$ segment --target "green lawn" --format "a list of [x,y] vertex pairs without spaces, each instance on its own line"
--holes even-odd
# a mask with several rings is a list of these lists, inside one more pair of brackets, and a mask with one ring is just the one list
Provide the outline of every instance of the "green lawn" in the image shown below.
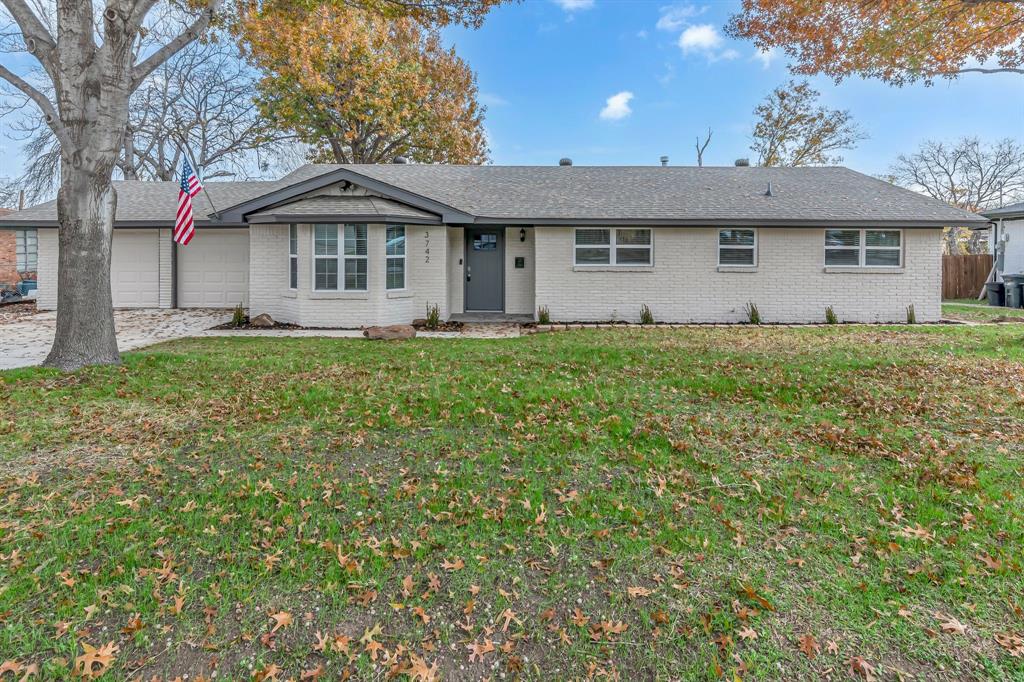
[[127,355],[124,366],[63,375],[41,369],[0,373],[0,649],[10,668],[38,666],[40,679],[71,678],[75,667],[109,679],[202,679],[317,679],[383,679],[392,674],[421,679],[848,679],[1024,679],[1024,326],[977,327],[712,328],[583,330],[504,340],[420,340],[390,343],[318,339],[213,339],[182,341]]
[[943,318],[981,322],[992,321],[1011,322],[1016,321],[1024,322],[1024,309],[1000,307],[990,307],[978,302],[974,302],[966,305],[956,302],[945,301],[942,305]]

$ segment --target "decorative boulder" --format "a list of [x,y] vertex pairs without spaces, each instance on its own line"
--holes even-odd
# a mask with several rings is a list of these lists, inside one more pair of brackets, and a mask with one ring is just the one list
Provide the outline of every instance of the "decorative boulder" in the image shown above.
[[392,325],[390,326],[375,326],[367,328],[363,332],[364,337],[370,340],[387,340],[410,339],[416,337],[416,330],[410,325]]
[[417,329],[424,328],[427,326],[427,322],[426,318],[417,318],[412,321],[412,326]]
[[263,313],[250,320],[250,326],[260,328],[269,328],[274,326],[275,322],[269,314]]

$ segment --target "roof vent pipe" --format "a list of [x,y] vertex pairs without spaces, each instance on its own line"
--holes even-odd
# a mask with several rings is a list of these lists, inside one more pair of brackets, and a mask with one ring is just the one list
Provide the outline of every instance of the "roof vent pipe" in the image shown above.
[[669,162],[669,157],[666,155],[664,155],[660,157],[661,166],[663,167],[667,167]]
[[750,162],[748,158],[740,158],[736,159],[734,165],[737,167],[750,167]]
[[405,165],[409,163],[407,157],[403,156],[396,156],[393,161],[394,164],[399,165]]
[[571,158],[566,157],[559,160],[559,166],[563,166],[565,167],[572,166],[573,162]]
[[767,188],[766,192],[765,192],[764,196],[769,197],[773,197],[772,185],[771,181],[768,181]]

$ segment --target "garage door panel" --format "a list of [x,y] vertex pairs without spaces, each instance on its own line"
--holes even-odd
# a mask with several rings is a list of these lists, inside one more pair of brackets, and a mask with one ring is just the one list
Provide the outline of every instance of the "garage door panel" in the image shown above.
[[155,230],[115,230],[113,235],[111,257],[111,290],[114,308],[159,307],[159,232]]
[[240,304],[248,306],[249,272],[249,237],[248,230],[199,228],[189,245],[178,249],[179,306],[185,308],[203,307],[220,308],[229,308]]

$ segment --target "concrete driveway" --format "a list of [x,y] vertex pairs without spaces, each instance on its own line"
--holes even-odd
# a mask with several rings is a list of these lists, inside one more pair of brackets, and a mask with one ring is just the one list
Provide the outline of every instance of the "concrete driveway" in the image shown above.
[[[119,349],[123,352],[174,339],[199,335],[212,327],[230,320],[232,311],[205,309],[173,310],[167,309],[139,309],[135,310],[116,310],[114,314]],[[38,365],[44,360],[52,344],[55,331],[56,315],[54,311],[24,315],[0,315],[0,370]]]

